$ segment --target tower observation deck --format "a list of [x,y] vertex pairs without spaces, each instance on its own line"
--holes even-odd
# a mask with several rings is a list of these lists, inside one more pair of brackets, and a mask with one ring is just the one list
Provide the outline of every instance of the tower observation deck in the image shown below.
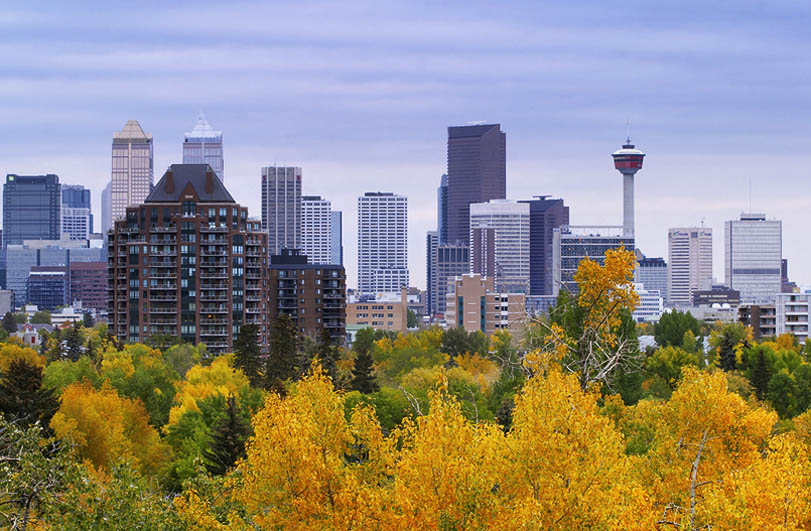
[[618,150],[612,154],[616,170],[623,174],[623,236],[628,237],[634,237],[634,180],[635,174],[642,168],[645,153],[637,149],[631,143],[630,138],[626,138],[626,143]]

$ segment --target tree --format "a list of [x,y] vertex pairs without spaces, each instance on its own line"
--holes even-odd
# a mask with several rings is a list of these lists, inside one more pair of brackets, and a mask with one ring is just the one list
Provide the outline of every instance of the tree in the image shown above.
[[357,353],[370,353],[374,346],[374,342],[378,339],[375,329],[369,327],[360,329],[356,332],[352,346],[353,350]]
[[373,373],[373,359],[371,353],[367,351],[364,353],[358,353],[355,358],[352,373],[353,376],[351,384],[351,388],[362,393],[367,394],[373,393],[379,390],[379,386],[375,380]]
[[30,322],[33,324],[51,324],[51,316],[50,312],[46,310],[41,310],[43,311],[38,311],[31,317]]
[[243,324],[240,328],[237,338],[234,344],[235,362],[235,367],[241,369],[249,379],[253,385],[259,385],[260,351],[258,340],[259,329],[257,324]]
[[689,351],[692,351],[688,346],[684,345],[684,339],[685,335],[689,330],[696,337],[701,337],[701,323],[688,312],[682,312],[678,310],[664,312],[659,321],[654,326],[654,339],[659,347],[671,346],[682,347]]
[[263,371],[264,386],[281,393],[284,388],[284,382],[294,377],[296,373],[296,361],[298,331],[290,318],[287,314],[281,313],[271,327],[269,349],[268,355],[265,360]]
[[65,340],[67,355],[70,360],[75,361],[79,359],[83,352],[83,339],[81,331],[81,327],[79,323],[75,322],[66,335]]
[[15,359],[4,372],[0,373],[0,413],[7,419],[14,422],[21,427],[25,428],[39,421],[41,426],[47,427],[52,417],[59,407],[59,403],[52,389],[43,386],[43,378],[42,367],[33,364],[23,359]]
[[769,383],[771,376],[771,372],[762,347],[758,351],[756,364],[752,372],[751,383],[759,400],[764,400],[768,392]]
[[5,330],[10,334],[11,334],[17,331],[17,324],[13,314],[11,312],[7,312],[4,316],[2,325]]
[[410,329],[416,328],[419,326],[418,315],[410,309],[408,309],[407,314],[407,327]]
[[28,321],[28,317],[26,313],[24,312],[19,312],[13,314],[15,321],[18,325],[26,324]]
[[725,371],[732,371],[738,369],[738,358],[741,357],[741,351],[749,346],[752,339],[752,330],[739,323],[728,323],[723,325],[720,329],[712,332],[710,340],[710,344],[714,351],[718,365]]
[[659,378],[669,386],[671,390],[675,390],[681,378],[684,366],[698,367],[699,363],[698,358],[694,355],[678,347],[668,346],[656,350],[646,361],[646,371],[648,376]]
[[324,371],[332,380],[334,386],[339,387],[337,368],[338,354],[337,347],[332,340],[328,329],[322,327],[318,345],[318,353],[320,363]]
[[210,445],[203,453],[206,468],[211,474],[222,475],[232,468],[238,459],[245,457],[245,442],[251,434],[250,426],[243,420],[235,397],[231,395],[227,400],[226,416],[214,427]]
[[86,312],[83,316],[83,326],[86,328],[93,328],[95,324],[95,322],[93,317],[90,312]]

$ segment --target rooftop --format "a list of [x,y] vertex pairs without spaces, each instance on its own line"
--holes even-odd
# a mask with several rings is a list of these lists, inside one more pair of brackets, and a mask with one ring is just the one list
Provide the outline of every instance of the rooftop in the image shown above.
[[221,142],[223,134],[222,131],[214,131],[206,117],[202,112],[198,117],[198,120],[191,132],[185,133],[185,141],[197,139],[208,139],[217,140]]
[[145,200],[144,203],[176,203],[181,201],[181,197],[190,185],[198,197],[198,202],[229,203],[235,203],[234,199],[221,182],[212,168],[207,164],[172,164]]
[[454,126],[448,127],[448,135],[449,139],[454,138],[479,137],[493,130],[500,131],[500,124],[476,124],[478,125],[458,126]]
[[129,120],[120,132],[113,133],[113,140],[139,140],[152,141],[152,135],[144,133],[144,132],[137,120]]

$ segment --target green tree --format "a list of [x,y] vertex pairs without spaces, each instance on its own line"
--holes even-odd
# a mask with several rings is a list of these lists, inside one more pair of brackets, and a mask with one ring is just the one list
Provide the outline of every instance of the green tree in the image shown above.
[[797,414],[797,392],[795,380],[791,374],[785,368],[774,374],[769,381],[767,397],[777,413],[784,418],[790,418]]
[[17,323],[14,316],[11,312],[7,312],[4,316],[2,325],[5,330],[10,334],[11,334],[17,331]]
[[374,342],[378,339],[376,336],[376,332],[372,327],[367,327],[359,330],[355,335],[352,345],[352,349],[357,353],[371,353],[374,346]]
[[83,326],[86,328],[93,328],[95,324],[95,322],[92,315],[88,312],[86,312],[83,316]]
[[76,321],[67,333],[65,339],[65,345],[68,358],[76,362],[83,353],[83,339],[80,324]]
[[38,311],[31,317],[30,323],[34,324],[52,324],[51,320],[51,316],[50,312],[46,310]]
[[[654,338],[658,346],[662,347],[667,346],[684,346],[685,333],[689,331],[692,332],[694,337],[699,337],[701,334],[701,323],[688,312],[683,312],[675,310],[663,314],[659,321],[654,325]],[[686,350],[691,351],[687,347]]]
[[318,346],[318,355],[320,363],[324,371],[332,380],[334,386],[338,387],[338,380],[337,363],[339,354],[336,346],[330,336],[328,329],[323,328],[320,335]]
[[259,327],[255,324],[243,324],[240,328],[238,336],[234,344],[235,362],[235,366],[241,369],[249,379],[252,385],[258,385],[260,379],[259,375],[260,361],[260,348],[258,342]]
[[13,315],[18,326],[27,323],[28,321],[28,317],[26,313],[24,312],[17,312],[19,313],[14,313]]
[[184,378],[189,369],[200,362],[202,357],[200,350],[203,345],[196,347],[187,343],[182,343],[174,346],[163,352],[166,363],[171,366],[180,377]]
[[419,323],[417,314],[410,309],[408,309],[407,314],[407,326],[409,329],[418,327]]
[[53,389],[43,386],[43,374],[41,368],[21,359],[13,360],[5,373],[0,374],[0,413],[7,419],[25,428],[39,421],[41,425],[47,428],[53,415],[59,407],[59,402],[55,395]]
[[718,365],[725,371],[732,371],[738,369],[738,360],[739,350],[749,347],[749,335],[750,333],[744,325],[740,323],[728,323],[723,325],[720,329],[713,332],[710,339],[710,344],[717,358]]
[[352,373],[353,376],[351,384],[351,388],[365,394],[369,394],[379,390],[379,386],[376,381],[373,374],[373,358],[369,351],[364,353],[358,353],[355,358]]
[[282,312],[273,324],[270,333],[269,351],[264,363],[263,377],[265,387],[280,392],[284,391],[284,382],[295,377],[296,371],[298,332],[290,317]]
[[682,375],[682,369],[687,366],[698,367],[699,361],[697,357],[681,348],[673,346],[668,346],[657,349],[646,361],[646,372],[649,377],[655,377],[659,378],[669,386],[671,390],[675,390]]
[[771,371],[767,360],[763,348],[759,348],[758,350],[756,363],[752,371],[751,383],[754,389],[756,396],[761,400],[765,399],[768,392],[768,388],[771,377]]
[[244,419],[239,410],[235,397],[232,395],[227,398],[226,414],[214,428],[211,439],[211,444],[203,452],[206,468],[211,474],[222,475],[232,468],[238,459],[245,457],[245,442],[252,433],[249,425]]

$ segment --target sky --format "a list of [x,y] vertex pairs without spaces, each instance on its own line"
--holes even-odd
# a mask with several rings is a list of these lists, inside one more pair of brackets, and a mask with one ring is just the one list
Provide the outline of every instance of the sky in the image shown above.
[[99,231],[100,192],[110,178],[112,133],[134,118],[154,137],[155,182],[170,164],[181,162],[181,140],[203,110],[214,128],[224,131],[226,188],[256,216],[260,216],[260,167],[275,164],[303,167],[303,193],[323,196],[344,213],[344,251],[350,288],[356,286],[356,198],[368,191],[391,191],[409,198],[409,261],[412,285],[425,287],[425,232],[436,227],[436,188],[446,167],[447,126],[482,121],[501,124],[507,135],[507,197],[516,200],[542,194],[565,198],[572,224],[621,224],[621,175],[613,169],[610,154],[623,143],[628,121],[633,142],[648,155],[636,179],[636,245],[648,256],[667,256],[667,227],[704,225],[714,230],[714,276],[723,281],[723,223],[745,211],[751,209],[783,221],[783,250],[793,281],[811,283],[811,246],[808,241],[811,152],[811,3],[798,1],[728,1],[422,2],[418,1],[260,2],[23,2],[4,0],[0,14],[0,175],[57,173],[63,183],[89,186]]

